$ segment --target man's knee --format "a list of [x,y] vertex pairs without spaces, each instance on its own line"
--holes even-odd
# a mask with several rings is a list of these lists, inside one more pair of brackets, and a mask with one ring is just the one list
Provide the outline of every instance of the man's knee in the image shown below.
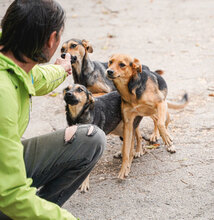
[[106,136],[103,130],[101,130],[98,126],[94,125],[88,125],[87,132],[86,137],[87,135],[87,142],[89,147],[89,151],[91,151],[99,157],[102,155],[106,145]]
[[85,155],[89,156],[92,160],[93,155],[95,155],[100,158],[105,148],[106,142],[106,136],[105,134],[100,128],[95,125],[91,124],[85,124],[83,125],[73,126],[66,128],[65,133],[65,141],[66,143],[70,143],[71,145],[76,144],[80,151],[82,156]]

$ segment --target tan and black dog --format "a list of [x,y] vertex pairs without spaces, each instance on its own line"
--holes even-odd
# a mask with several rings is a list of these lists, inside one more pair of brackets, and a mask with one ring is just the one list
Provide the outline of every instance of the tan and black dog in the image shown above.
[[133,157],[134,137],[134,130],[132,125],[133,121],[136,116],[149,116],[153,119],[155,126],[155,131],[152,136],[152,139],[156,139],[158,130],[169,152],[174,153],[175,149],[173,145],[172,139],[167,130],[168,123],[170,122],[169,115],[167,108],[167,103],[166,99],[167,93],[167,85],[165,81],[159,74],[152,72],[147,68],[143,68],[138,59],[134,59],[128,55],[118,54],[114,54],[110,59],[108,65],[107,73],[109,78],[113,81],[115,86],[120,94],[122,99],[121,108],[124,125],[123,135],[122,162],[122,166],[118,176],[121,180],[129,174],[132,161]]
[[[116,91],[111,92],[105,95],[98,97],[92,96],[91,92],[87,90],[85,86],[77,84],[72,85],[74,86],[69,86],[63,90],[65,103],[66,117],[68,125],[71,126],[77,124],[94,124],[101,128],[107,135],[110,134],[119,135],[117,136],[123,137],[123,124],[121,110],[121,98],[120,94]],[[134,121],[135,134],[137,142],[136,148],[135,152],[134,157],[139,157],[145,153],[145,149],[142,149],[141,140],[141,136],[138,125],[143,117],[137,117]],[[184,108],[187,103],[186,95],[184,95],[182,100],[176,103],[172,102],[168,103],[169,107],[176,109],[180,109]],[[81,187],[81,192],[86,192],[89,188],[89,177],[84,182]],[[121,151],[115,154],[114,157],[121,158]]]
[[76,83],[84,85],[90,92],[95,93],[107,93],[116,90],[114,86],[112,81],[107,78],[106,74],[106,70],[108,66],[107,62],[105,63],[97,61],[91,61],[88,54],[93,52],[93,49],[89,41],[76,39],[71,39],[62,44],[61,53],[70,53],[72,61],[72,73],[74,79],[74,83]]
[[[95,124],[104,131],[106,135],[110,134],[114,134],[123,137],[123,123],[121,113],[121,99],[120,94],[116,91],[111,92],[99,97],[93,97],[90,91],[88,91],[86,87],[78,84],[74,84],[73,86],[69,86],[63,90],[64,96],[64,100],[66,103],[65,109],[66,111],[66,117],[68,125],[71,126],[77,124]],[[140,157],[144,152],[142,151],[141,140],[142,138],[139,129],[139,124],[142,119],[142,117],[137,116],[133,121],[133,126],[136,132],[135,134],[137,142],[135,157]],[[81,191],[86,192],[89,187],[89,177],[84,182],[81,187]],[[116,154],[119,155],[119,153]]]
[[[108,67],[108,62],[104,62],[94,61],[90,60],[89,53],[93,53],[93,48],[89,41],[85,40],[75,39],[71,39],[62,44],[61,53],[64,56],[65,53],[69,53],[71,56],[72,71],[75,85],[76,84],[80,84],[85,86],[88,90],[94,94],[97,93],[107,93],[113,91],[117,90],[116,89],[112,81],[108,78],[106,74],[106,70]],[[154,71],[161,75],[164,72],[161,70]],[[149,68],[147,67],[143,65],[143,68]]]

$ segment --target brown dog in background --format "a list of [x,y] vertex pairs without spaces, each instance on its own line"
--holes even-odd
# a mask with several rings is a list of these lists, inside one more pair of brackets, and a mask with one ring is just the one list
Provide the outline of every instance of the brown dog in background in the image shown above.
[[73,39],[64,42],[61,49],[61,53],[68,53],[71,55],[72,65],[72,71],[75,85],[76,84],[80,84],[85,86],[90,92],[95,93],[106,93],[117,90],[116,89],[111,80],[109,80],[106,74],[106,70],[108,66],[108,63],[101,62],[97,61],[92,61],[89,57],[89,53],[93,53],[93,48],[89,41],[85,40]]
[[132,161],[133,157],[134,143],[134,130],[132,125],[133,121],[136,116],[149,116],[153,119],[155,126],[155,131],[152,136],[157,136],[157,130],[158,130],[169,152],[174,153],[175,149],[173,145],[172,139],[167,131],[167,127],[170,121],[167,106],[166,95],[167,97],[167,85],[165,81],[159,74],[152,72],[147,68],[143,68],[138,59],[134,59],[127,55],[119,54],[114,54],[110,59],[108,65],[107,74],[109,78],[113,81],[115,86],[120,94],[122,99],[121,108],[124,125],[124,132],[123,139],[124,137],[122,152],[122,166],[118,176],[121,180],[129,174]]

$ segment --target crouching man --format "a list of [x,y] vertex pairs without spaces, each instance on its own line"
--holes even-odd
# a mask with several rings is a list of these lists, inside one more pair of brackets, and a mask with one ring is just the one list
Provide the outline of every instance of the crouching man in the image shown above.
[[65,13],[59,4],[52,0],[15,0],[10,6],[7,11],[1,22],[2,32],[0,35],[0,219],[33,220],[72,220],[76,219],[73,215],[61,208],[60,208],[78,188],[93,168],[101,156],[103,152],[106,140],[104,132],[94,125],[89,125],[73,126],[48,134],[21,141],[21,137],[26,129],[29,119],[30,100],[33,95],[44,95],[50,92],[60,85],[71,72],[70,55],[66,55],[65,59],[58,58],[55,65],[46,65],[40,66],[36,64],[48,62],[55,52],[60,42],[61,35],[64,27]]

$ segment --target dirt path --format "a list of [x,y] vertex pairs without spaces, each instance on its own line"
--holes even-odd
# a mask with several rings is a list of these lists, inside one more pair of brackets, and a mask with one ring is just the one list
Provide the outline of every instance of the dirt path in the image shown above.
[[[143,157],[134,160],[129,177],[124,182],[120,182],[116,179],[122,161],[113,159],[113,154],[120,149],[121,143],[118,137],[108,136],[108,144],[103,157],[91,175],[90,190],[87,194],[81,194],[78,190],[64,206],[76,216],[83,220],[144,220],[151,219],[166,220],[170,219],[175,220],[186,219],[209,220],[214,219],[214,110],[214,97],[208,95],[213,92],[207,89],[214,86],[214,0],[152,0],[134,0],[130,1],[120,0],[89,0],[85,1],[73,0],[58,0],[67,11],[67,20],[62,42],[72,37],[90,40],[95,50],[91,57],[93,60],[107,61],[108,57],[116,52],[126,53],[138,58],[152,69],[163,69],[165,73],[164,77],[168,83],[169,91],[168,97],[172,99],[179,98],[185,91],[189,93],[190,103],[184,111],[170,111],[172,119],[169,130],[174,138],[174,142],[178,153],[170,155],[162,145],[159,149],[151,151]],[[24,136],[25,138],[49,132],[66,126],[64,111],[64,104],[60,95],[55,97],[47,96],[34,98],[30,124]],[[145,118],[141,126],[142,133],[149,135],[154,127],[149,119]],[[0,0],[0,11],[2,16],[8,5],[8,1]],[[73,81],[70,77],[55,92],[61,92],[64,87]],[[60,47],[52,60],[53,61],[59,55]]]

